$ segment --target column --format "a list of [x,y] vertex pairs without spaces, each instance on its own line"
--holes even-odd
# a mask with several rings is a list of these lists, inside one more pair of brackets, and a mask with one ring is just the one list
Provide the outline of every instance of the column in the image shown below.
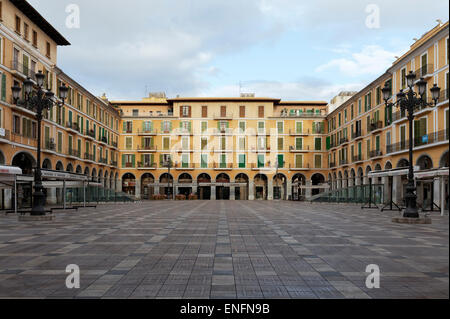
[[[444,196],[441,193],[441,178],[439,177],[435,177],[433,181],[433,200],[436,205],[440,207],[441,197],[442,196]],[[434,210],[434,207],[433,208]]]
[[216,187],[217,186],[213,185],[211,187],[211,197],[210,195],[211,200],[216,200]]
[[135,197],[138,199],[142,198],[141,197],[141,184],[139,180],[136,180],[135,189]]
[[155,184],[154,189],[154,195],[160,195],[160,186]]
[[353,187],[354,186],[354,182],[353,178],[349,178],[351,179],[348,179],[348,187]]
[[192,194],[195,195],[197,194],[198,189],[197,185],[194,186],[193,184],[192,189]]
[[312,196],[312,181],[308,180],[306,182],[306,195],[305,193],[306,200],[310,199]]
[[381,179],[383,186],[383,194],[384,192],[382,199],[382,203],[386,204],[391,201],[390,195],[389,178],[388,176],[385,176],[381,178]]
[[5,209],[12,209],[14,205],[13,200],[14,202],[13,196],[12,198],[13,190],[11,189],[5,189],[4,192],[4,199]]
[[117,179],[116,186],[116,192],[120,193],[121,192],[123,191],[122,186],[122,181],[121,179]]
[[230,189],[230,200],[235,200],[235,186],[231,186]]
[[45,190],[47,191],[46,203],[48,205],[55,205],[57,204],[56,189],[57,188],[49,188]]
[[249,200],[254,200],[255,198],[254,193],[255,189],[254,182],[252,181],[249,182],[248,192],[248,196]]
[[267,199],[269,200],[273,200],[273,181],[274,180],[270,179],[268,181],[268,192]]
[[286,185],[287,190],[286,188],[287,193],[286,196],[286,200],[292,199],[292,180],[290,179],[288,179]]
[[392,195],[393,199],[392,198],[393,202],[400,206],[404,205],[401,199],[402,197],[403,184],[402,186],[401,176],[393,176],[393,191]]

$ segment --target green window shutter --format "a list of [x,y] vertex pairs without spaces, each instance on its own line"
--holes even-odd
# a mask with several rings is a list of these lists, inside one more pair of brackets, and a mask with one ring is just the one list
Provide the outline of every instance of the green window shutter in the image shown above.
[[331,147],[331,141],[329,136],[327,137],[326,138],[326,147],[328,151]]
[[125,167],[126,161],[125,163],[126,159],[126,155],[123,154],[122,157],[122,168],[126,168]]
[[6,76],[3,72],[2,74],[1,85],[1,99],[2,101],[6,101]]
[[220,124],[220,123],[221,122],[217,122],[217,126],[219,127],[217,127],[220,132],[221,127]]
[[296,138],[296,150],[302,150],[302,138]]
[[154,163],[154,154],[151,154],[150,157],[150,162],[152,166]]
[[169,122],[169,131],[172,132],[172,122]]
[[65,120],[66,122],[66,115],[65,117],[66,112],[65,111],[65,107],[62,107],[62,125],[64,126],[66,125]]
[[160,165],[164,164],[163,163],[163,154],[160,154]]
[[190,121],[188,124],[188,129],[191,134],[192,131],[192,124]]
[[278,154],[278,167],[280,168],[284,168],[284,155],[280,154],[279,156]]
[[132,158],[132,166],[134,169],[135,165],[135,157],[136,157],[133,153]]

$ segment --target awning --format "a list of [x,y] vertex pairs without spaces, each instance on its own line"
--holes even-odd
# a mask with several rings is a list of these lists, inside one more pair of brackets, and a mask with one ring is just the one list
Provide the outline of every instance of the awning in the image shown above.
[[[368,173],[368,177],[372,178],[373,177],[380,177],[397,176],[401,176],[408,175],[409,171],[409,169],[407,168],[401,168],[399,169],[384,170],[378,171],[373,171]],[[416,172],[420,170],[420,167],[418,166],[414,166],[414,171]]]
[[10,166],[0,166],[0,174],[11,175],[21,175],[22,173],[22,169],[18,167]]
[[415,177],[418,179],[425,178],[436,177],[449,176],[449,168],[443,168],[441,169],[436,169],[423,171],[417,172],[415,173]]

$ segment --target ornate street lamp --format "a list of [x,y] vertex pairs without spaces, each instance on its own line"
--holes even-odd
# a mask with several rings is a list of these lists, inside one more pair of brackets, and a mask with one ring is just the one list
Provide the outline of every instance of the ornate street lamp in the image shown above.
[[[12,92],[14,104],[22,105],[29,109],[34,110],[36,113],[38,135],[37,138],[37,165],[34,174],[34,181],[33,206],[31,211],[31,215],[36,216],[40,216],[45,215],[45,196],[43,192],[41,165],[41,124],[43,111],[50,109],[54,104],[61,108],[64,104],[64,100],[67,98],[68,88],[63,84],[59,89],[59,96],[62,102],[56,101],[53,92],[46,90],[43,88],[45,76],[40,70],[35,76],[37,82],[34,82],[29,78],[23,82],[23,88],[15,84],[12,88]],[[23,89],[24,91],[24,100],[19,100],[21,91]],[[36,83],[37,91],[32,90]]]
[[417,207],[417,197],[415,193],[416,189],[414,181],[413,160],[413,130],[414,112],[418,107],[431,106],[436,106],[440,96],[440,89],[436,84],[430,89],[432,96],[433,103],[427,103],[424,98],[424,94],[426,93],[427,82],[422,78],[415,83],[418,93],[414,92],[414,82],[416,78],[416,74],[411,71],[406,77],[409,90],[406,94],[402,89],[397,95],[397,100],[394,104],[388,102],[391,97],[391,89],[386,82],[384,89],[382,89],[383,98],[385,101],[387,107],[398,106],[403,111],[407,110],[408,114],[409,128],[409,164],[408,183],[407,183],[405,199],[406,203],[406,208],[404,212],[404,218],[419,218],[419,215]]

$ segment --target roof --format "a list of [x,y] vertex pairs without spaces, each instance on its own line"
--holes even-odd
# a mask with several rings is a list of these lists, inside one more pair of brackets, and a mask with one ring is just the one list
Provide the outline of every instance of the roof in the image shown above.
[[43,31],[53,40],[60,46],[67,46],[71,44],[44,18],[43,18],[41,14],[25,0],[10,0],[10,2],[20,10],[24,14]]
[[320,106],[324,106],[328,105],[328,103],[324,101],[281,101],[277,104],[282,105],[309,105],[309,106],[313,105]]
[[247,97],[249,98],[243,97],[181,97],[179,98],[167,99],[168,102],[176,103],[177,102],[233,102],[272,102],[279,103],[280,99],[271,98],[265,97]]

